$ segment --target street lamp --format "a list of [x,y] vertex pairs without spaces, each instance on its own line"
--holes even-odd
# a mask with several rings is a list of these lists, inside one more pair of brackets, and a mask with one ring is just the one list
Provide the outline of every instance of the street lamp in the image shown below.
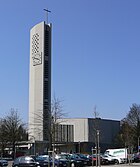
[[80,148],[80,140],[79,143],[79,154],[81,149]]
[[92,167],[94,166],[93,158],[94,150],[96,154],[96,167],[97,167],[97,148],[95,147],[94,149],[93,146],[91,150],[92,152]]
[[140,136],[138,136],[138,154],[139,152],[139,148],[140,140]]
[[98,129],[97,131],[97,153],[98,157],[97,155],[98,159],[98,164],[100,167],[100,148],[99,141],[100,143],[99,139],[99,136],[100,134]]
[[34,144],[33,142],[34,145],[33,146],[34,156],[36,154],[36,150],[35,141],[35,137],[33,136],[31,136],[30,140],[34,139],[33,140]]
[[92,152],[92,167],[93,167],[94,163],[93,165],[93,150],[94,152],[93,146],[91,150]]

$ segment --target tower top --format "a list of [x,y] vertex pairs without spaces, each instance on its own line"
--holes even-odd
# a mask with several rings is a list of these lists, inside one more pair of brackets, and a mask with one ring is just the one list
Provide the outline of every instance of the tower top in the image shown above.
[[44,9],[44,10],[46,13],[46,22],[48,25],[48,13],[51,13],[51,11],[47,9]]

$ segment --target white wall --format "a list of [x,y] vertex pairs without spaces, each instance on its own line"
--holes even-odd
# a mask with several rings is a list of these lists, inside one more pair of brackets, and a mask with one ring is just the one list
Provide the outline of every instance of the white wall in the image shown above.
[[[43,72],[44,66],[43,68],[44,60],[44,22],[41,22],[32,28],[30,34],[30,68],[29,93],[29,136],[30,136],[36,140],[43,140],[43,115],[42,117],[43,109]],[[40,54],[42,54],[42,64],[34,66],[33,65],[33,45],[38,48]],[[39,34],[38,40],[36,44],[33,43],[33,36],[37,35],[35,34]]]

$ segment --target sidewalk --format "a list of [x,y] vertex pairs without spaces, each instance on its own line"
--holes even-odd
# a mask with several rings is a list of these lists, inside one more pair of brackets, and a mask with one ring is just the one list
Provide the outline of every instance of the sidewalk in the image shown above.
[[[130,164],[122,164],[108,165],[101,165],[101,167],[138,167],[139,166],[140,167],[140,163],[132,163]],[[95,167],[97,166],[92,166]],[[90,167],[92,167],[91,165]],[[87,166],[86,165],[86,167],[87,167]]]

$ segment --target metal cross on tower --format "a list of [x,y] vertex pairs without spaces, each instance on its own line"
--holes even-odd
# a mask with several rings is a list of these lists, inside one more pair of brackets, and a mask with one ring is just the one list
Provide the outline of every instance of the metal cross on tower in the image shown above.
[[44,10],[46,13],[46,22],[48,25],[48,13],[50,13],[52,12],[47,9],[44,9]]

